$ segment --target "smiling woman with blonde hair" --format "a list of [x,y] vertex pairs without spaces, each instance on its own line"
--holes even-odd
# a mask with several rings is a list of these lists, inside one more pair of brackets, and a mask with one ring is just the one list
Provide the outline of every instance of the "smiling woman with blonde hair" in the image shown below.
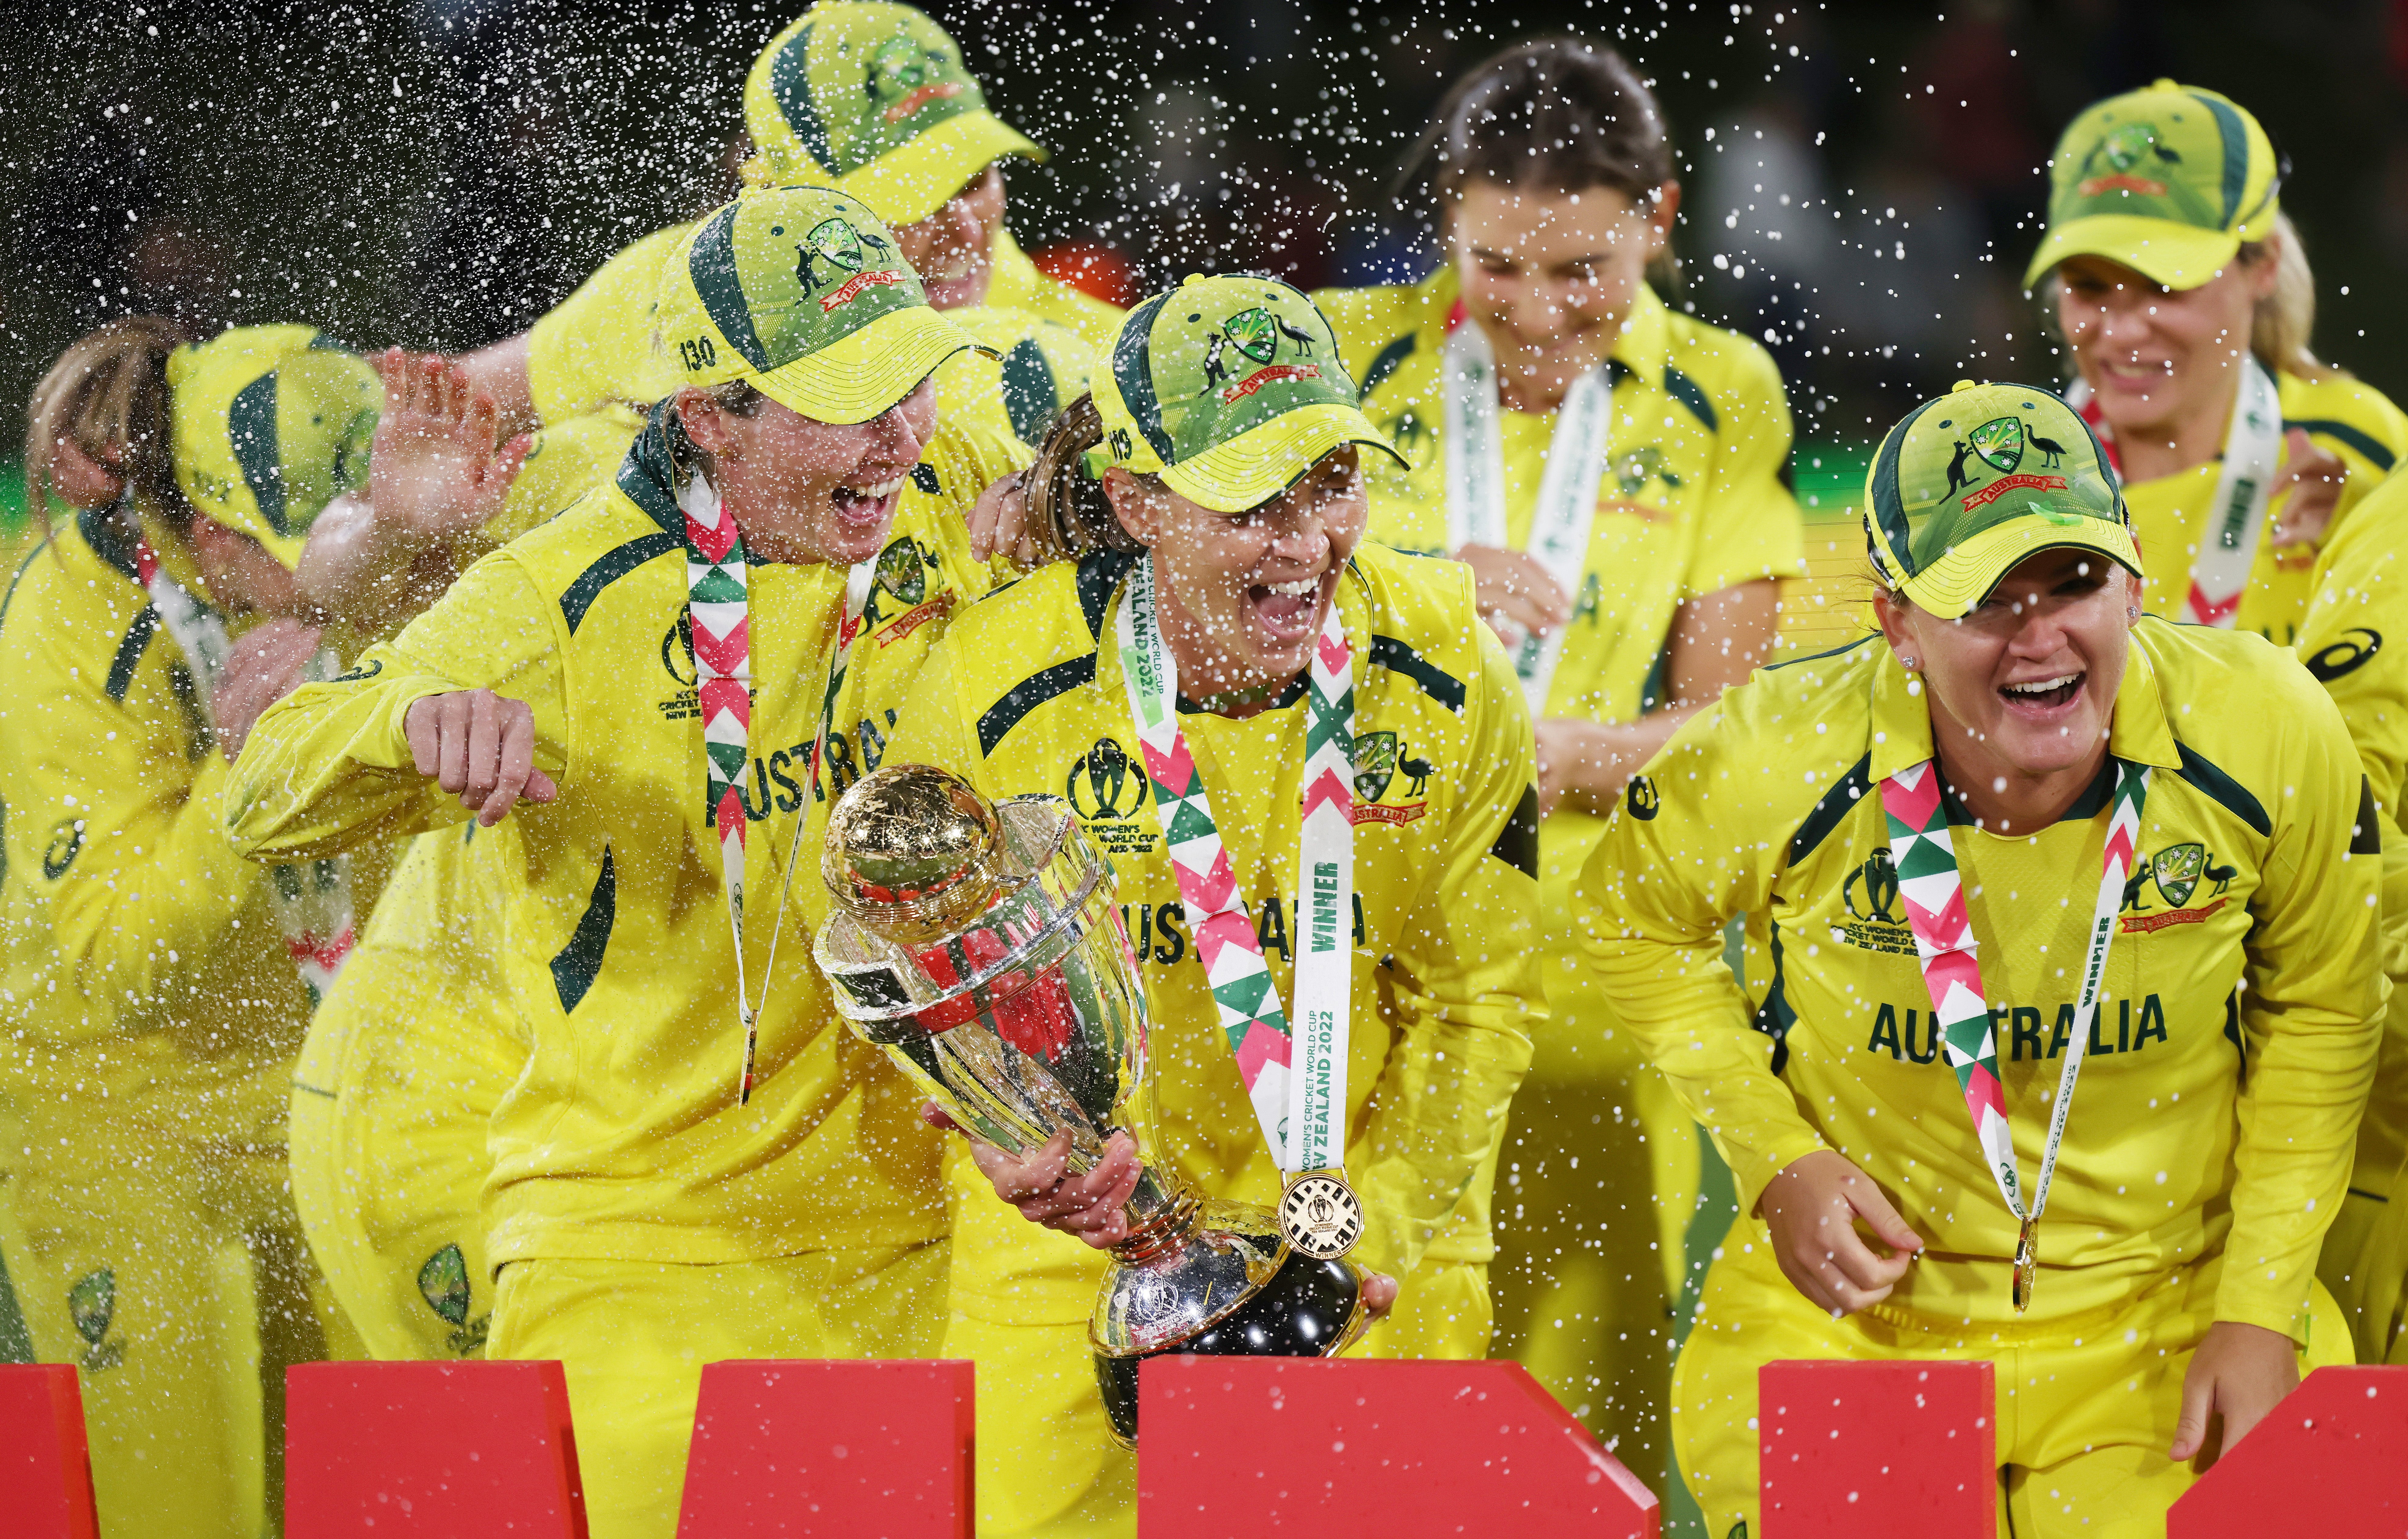
[[[1477,575],[1480,609],[1512,651],[1534,715],[1541,783],[1542,959],[1551,1014],[1504,1152],[1496,1267],[1498,1335],[1567,1405],[1641,1469],[1655,1467],[1669,1361],[1667,1332],[1698,1190],[1720,1180],[1708,1151],[1572,953],[1569,890],[1625,782],[1687,716],[1764,660],[1775,635],[1777,580],[1802,570],[1802,530],[1784,480],[1791,420],[1775,364],[1758,344],[1670,308],[1647,280],[1667,268],[1682,192],[1667,122],[1642,73],[1611,49],[1564,37],[1530,42],[1497,55],[1463,77],[1436,111],[1408,177],[1406,197],[1431,210],[1444,263],[1421,284],[1319,295],[1372,416],[1412,463],[1368,467],[1372,541],[1466,561]],[[1484,1224],[1461,1235],[1467,1259],[1490,1255]]]
[[2025,280],[2044,289],[2077,376],[2068,392],[2123,479],[2150,579],[2147,608],[2178,619],[2256,631],[2286,645],[2295,640],[2308,604],[2314,566],[2329,531],[2408,453],[2408,418],[2377,391],[2316,360],[2309,350],[2316,294],[2301,236],[2279,206],[2285,163],[2254,115],[2219,93],[2165,81],[2091,105],[2068,126],[2052,159],[2048,229]]

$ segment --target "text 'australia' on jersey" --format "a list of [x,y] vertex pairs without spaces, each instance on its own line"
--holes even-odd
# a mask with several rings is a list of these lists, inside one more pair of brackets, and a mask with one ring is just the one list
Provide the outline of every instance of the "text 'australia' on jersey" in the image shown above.
[[[2174,1265],[2226,1249],[2218,1316],[2293,1331],[2323,1226],[2341,1194],[2379,1008],[2379,832],[2358,764],[2331,704],[2291,657],[2258,638],[2145,620],[2136,630],[2112,726],[2111,753],[2152,769],[2135,868],[2126,886],[2046,1218],[2042,1265],[2042,1307],[2069,1313],[2124,1301]],[[1592,955],[1653,1057],[1730,1157],[1745,1211],[1778,1170],[1818,1146],[1834,1147],[1871,1173],[1930,1247],[1892,1302],[1953,1317],[2000,1317],[2016,1226],[1993,1185],[1936,1029],[1880,798],[1882,779],[1931,755],[1929,709],[1878,637],[1763,671],[1688,726],[1629,789],[1582,880]],[[2033,1180],[2074,1017],[2105,838],[2109,779],[2102,775],[2060,821],[2033,834],[1985,831],[1951,798],[1950,815],[2022,1178]],[[1719,965],[1723,918],[1757,915],[1747,1000]]]

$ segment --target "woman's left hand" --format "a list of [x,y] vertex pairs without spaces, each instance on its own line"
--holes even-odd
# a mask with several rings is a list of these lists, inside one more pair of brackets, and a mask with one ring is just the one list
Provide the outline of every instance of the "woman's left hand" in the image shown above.
[[1031,526],[1027,514],[1025,483],[1026,471],[1016,471],[996,481],[982,492],[967,520],[973,559],[983,561],[1000,554],[1022,570],[1029,570],[1052,559],[1047,543]]
[[2306,430],[2295,427],[2286,435],[2285,462],[2272,498],[2273,514],[2270,543],[2273,549],[2320,542],[2336,507],[2347,475],[2346,467],[2336,454],[2315,444]]
[[472,533],[497,514],[532,446],[528,437],[501,439],[494,402],[474,390],[466,374],[444,357],[407,353],[396,347],[374,360],[384,381],[386,400],[373,439],[369,496],[379,525],[416,542],[441,542]]
[[2218,1321],[2212,1324],[2194,1355],[2185,1376],[2180,1415],[2169,1457],[2180,1463],[2207,1450],[2210,1418],[2221,1416],[2221,1437],[2211,1457],[2222,1459],[2300,1383],[2295,1345],[2287,1336],[2266,1328],[2238,1322]]
[[1542,717],[1533,722],[1541,817],[1551,816],[1567,791],[1584,788],[1599,730],[1597,724],[1573,718]]

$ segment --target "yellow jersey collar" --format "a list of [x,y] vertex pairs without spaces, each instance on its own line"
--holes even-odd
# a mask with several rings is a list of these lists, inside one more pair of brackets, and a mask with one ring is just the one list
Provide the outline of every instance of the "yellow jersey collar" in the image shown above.
[[[1921,680],[1910,678],[1888,645],[1876,642],[1870,718],[1870,773],[1873,783],[1934,756],[1928,704]],[[2162,768],[2178,768],[2181,761],[2155,670],[2137,637],[2128,650],[2125,673],[2118,691],[2110,726],[2110,752],[2119,759]]]

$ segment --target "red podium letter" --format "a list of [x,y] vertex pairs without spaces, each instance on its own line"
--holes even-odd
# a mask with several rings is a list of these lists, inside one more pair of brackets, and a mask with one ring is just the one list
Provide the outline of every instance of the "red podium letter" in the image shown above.
[[1784,1360],[1767,1363],[1759,1372],[1760,1498],[1765,1539],[1994,1539],[1996,1532],[1995,1392],[1990,1362],[1921,1359],[1892,1361]]
[[71,1365],[0,1365],[0,1492],[5,1492],[8,1513],[0,1527],[25,1539],[97,1539],[87,1442],[76,1371]]
[[1223,1357],[1168,1357],[1140,1366],[1140,1531],[1144,1539],[1213,1539],[1273,1530],[1419,1539],[1471,1533],[1656,1539],[1658,1503],[1517,1364],[1504,1361],[1374,1361]]
[[2408,1521],[2408,1367],[2319,1368],[2173,1505],[2167,1519],[2170,1539],[2284,1539],[2403,1532]]
[[971,1539],[973,1517],[974,1373],[968,1361],[718,1361],[704,1368],[678,1530],[683,1539],[765,1539],[768,1536],[879,1536],[882,1539]]
[[287,1539],[421,1536],[429,1539],[502,1532],[529,1539],[585,1539],[586,1526],[563,1369],[557,1361],[310,1363],[288,1369]]

